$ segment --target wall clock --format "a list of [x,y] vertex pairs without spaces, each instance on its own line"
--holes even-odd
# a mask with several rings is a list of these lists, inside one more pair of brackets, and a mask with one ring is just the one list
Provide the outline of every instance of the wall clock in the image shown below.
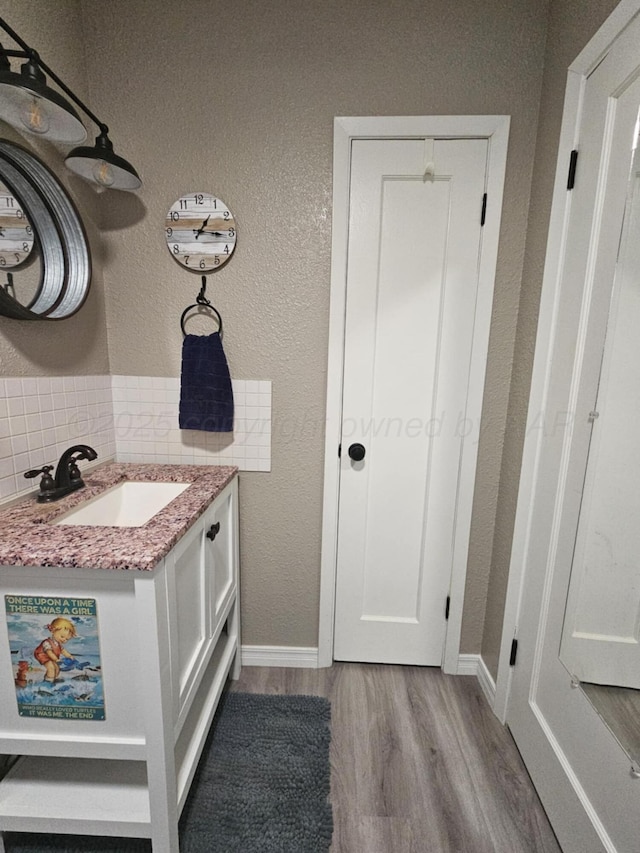
[[34,244],[33,229],[17,198],[0,182],[0,268],[12,268],[20,266],[30,257]]
[[202,192],[192,192],[176,200],[167,213],[165,227],[165,234],[167,246],[173,258],[184,267],[199,273],[215,270],[227,262],[234,251],[237,233],[234,217],[225,203],[220,199],[208,193]]

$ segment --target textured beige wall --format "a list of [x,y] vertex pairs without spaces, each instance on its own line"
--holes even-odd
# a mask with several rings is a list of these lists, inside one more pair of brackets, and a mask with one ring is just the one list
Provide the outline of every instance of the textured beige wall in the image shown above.
[[[77,206],[86,228],[92,252],[94,269],[89,297],[81,311],[73,317],[59,321],[21,321],[0,317],[0,376],[84,374],[105,373],[109,370],[101,270],[101,242],[97,228],[99,197],[80,179],[72,175],[62,164],[68,148],[58,148],[27,134],[23,136],[0,121],[0,136],[22,145],[42,159],[57,175]],[[0,15],[29,44],[40,53],[43,60],[81,97],[86,93],[86,81],[81,8],[79,0],[58,0],[44,3],[37,0],[0,0]],[[3,33],[0,39],[5,48],[19,47]]]
[[482,642],[482,655],[493,677],[497,675],[503,617],[526,417],[548,227],[567,74],[568,67],[617,4],[615,0],[551,0],[540,115],[526,247],[509,402],[507,430],[502,461],[492,561]]
[[[317,632],[324,405],[330,249],[332,117],[336,115],[460,113],[506,113],[512,115],[512,131],[474,510],[462,651],[481,651],[494,675],[497,662],[542,269],[566,67],[612,9],[615,0],[552,0],[531,209],[527,209],[546,23],[546,0],[491,0],[485,3],[406,0],[356,0],[352,2],[245,2],[239,6],[194,0],[177,4],[124,0],[102,2],[0,0],[0,12],[109,123],[117,149],[140,169],[146,186],[138,197],[115,193],[98,195],[63,170],[60,150],[0,125],[0,134],[33,149],[61,178],[81,212],[90,240],[95,271],[90,298],[79,314],[65,321],[29,323],[0,318],[0,375],[95,373],[108,371],[107,326],[113,372],[176,376],[180,357],[179,313],[197,291],[197,280],[171,262],[162,240],[162,220],[169,204],[187,189],[216,191],[234,208],[241,232],[235,259],[220,275],[210,277],[210,291],[225,318],[227,351],[235,377],[274,379],[274,467],[270,475],[246,474],[242,477],[242,540],[245,641],[249,643],[315,645]],[[103,274],[108,290],[105,316]]]
[[199,189],[219,194],[236,214],[240,235],[234,259],[210,279],[209,292],[225,319],[225,346],[234,377],[273,379],[274,432],[272,473],[241,475],[241,500],[244,643],[313,646],[317,643],[323,449],[330,268],[332,122],[335,115],[470,114],[511,114],[512,120],[505,202],[494,310],[464,625],[463,652],[480,650],[520,287],[546,22],[546,0],[429,0],[272,0],[245,0],[238,4],[199,0],[172,3],[147,0],[83,2],[91,100],[108,121],[116,148],[139,168],[145,184],[138,197],[114,193],[103,196],[102,236],[109,345],[113,373],[178,376],[180,364],[179,314],[197,293],[198,279],[174,264],[164,244],[163,223],[168,206],[182,193]]

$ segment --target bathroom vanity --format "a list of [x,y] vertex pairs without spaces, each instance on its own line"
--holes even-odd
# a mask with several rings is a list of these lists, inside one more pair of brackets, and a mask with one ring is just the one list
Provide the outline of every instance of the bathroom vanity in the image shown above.
[[[177,824],[226,679],[239,677],[239,634],[237,469],[232,467],[108,464],[86,477],[86,488],[53,504],[36,504],[33,497],[0,511],[0,753],[20,756],[0,784],[0,852],[3,831],[66,833],[151,838],[154,853],[176,853],[179,849]],[[118,487],[125,483],[174,484],[162,500],[169,502],[139,526],[114,526],[111,516]],[[68,660],[61,656],[57,675],[41,652],[34,657],[34,637],[52,637],[65,620],[74,624],[63,641]],[[94,505],[99,508],[92,518],[80,515]]]

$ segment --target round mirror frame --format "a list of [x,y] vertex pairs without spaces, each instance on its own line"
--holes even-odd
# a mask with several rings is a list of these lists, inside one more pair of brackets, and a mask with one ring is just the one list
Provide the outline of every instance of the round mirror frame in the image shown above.
[[0,315],[22,320],[63,319],[77,313],[87,297],[91,279],[91,261],[85,231],[75,206],[53,173],[34,155],[14,143],[0,138],[0,178],[20,202],[33,229],[41,255],[41,280],[34,297],[28,306],[23,306],[0,285]]

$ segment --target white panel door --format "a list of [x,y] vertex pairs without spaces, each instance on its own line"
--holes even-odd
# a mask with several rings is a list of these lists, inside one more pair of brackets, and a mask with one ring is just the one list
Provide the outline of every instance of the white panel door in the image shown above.
[[[446,629],[445,608],[450,580],[462,442],[477,439],[477,426],[467,422],[466,413],[481,243],[481,211],[487,167],[487,139],[356,139],[352,141],[346,317],[334,655],[336,659],[440,666]],[[434,162],[435,174],[424,177],[427,162]]]
[[[542,320],[552,324],[553,336],[544,368],[544,396],[530,402],[544,411],[548,423],[570,423],[570,430],[552,429],[529,438],[537,441],[536,477],[533,496],[521,496],[518,511],[527,515],[525,576],[519,620],[518,653],[506,719],[565,853],[633,853],[640,849],[640,768],[628,757],[589,701],[564,658],[562,639],[564,620],[573,634],[577,625],[586,634],[612,629],[610,640],[622,634],[611,613],[613,596],[621,593],[616,584],[600,585],[600,603],[591,603],[577,622],[575,608],[565,611],[574,568],[578,590],[586,556],[588,566],[603,556],[593,554],[594,535],[600,527],[591,525],[589,499],[582,500],[591,441],[597,454],[599,419],[593,419],[609,318],[612,292],[621,237],[634,141],[637,137],[640,102],[640,18],[636,17],[608,51],[594,51],[594,62],[607,53],[584,82],[577,127],[578,169],[565,223],[566,233],[559,269],[550,270],[544,284],[553,294],[553,314],[549,318],[550,296],[544,293],[547,314]],[[602,518],[608,534],[637,537],[638,518],[622,521],[628,498],[627,487],[618,491],[593,469],[588,478],[593,484],[599,480],[618,519],[609,513]],[[582,550],[576,536],[583,516]],[[622,439],[633,424],[619,424]],[[613,424],[603,406],[608,432]],[[600,608],[597,627],[592,618]],[[622,591],[620,613],[626,605]],[[631,377],[631,365],[622,372]],[[637,406],[637,386],[632,404]],[[537,384],[541,380],[536,363]]]
[[[592,415],[593,429],[561,646],[561,658],[572,674],[581,681],[640,689],[640,490],[637,485],[640,472],[640,442],[637,437],[640,417],[640,287],[640,152],[637,138],[630,178],[623,237],[620,246],[600,375],[585,378],[593,387],[597,383],[597,396]],[[640,82],[636,82],[619,100],[617,123],[621,122],[625,106],[627,128],[636,122],[640,100]]]

